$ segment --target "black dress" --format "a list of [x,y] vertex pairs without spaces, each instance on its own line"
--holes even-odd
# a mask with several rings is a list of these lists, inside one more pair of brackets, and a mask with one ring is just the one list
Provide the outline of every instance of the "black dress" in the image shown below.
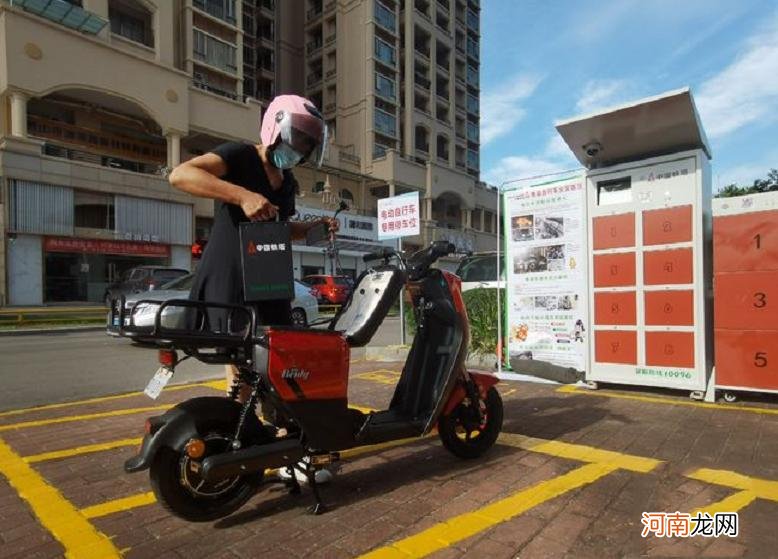
[[[239,223],[250,221],[239,206],[217,201],[214,208],[214,222],[208,242],[197,270],[190,294],[191,300],[244,305],[239,236]],[[261,194],[279,208],[279,219],[285,221],[295,213],[295,194],[297,185],[291,171],[283,171],[283,184],[277,191],[272,188],[255,145],[235,142],[228,142],[211,151],[224,160],[227,170],[222,179]],[[275,300],[252,304],[257,312],[258,323],[272,325],[291,325],[291,305],[289,300]],[[208,310],[209,331],[227,331],[227,312]],[[231,330],[240,329],[238,324],[233,324]]]

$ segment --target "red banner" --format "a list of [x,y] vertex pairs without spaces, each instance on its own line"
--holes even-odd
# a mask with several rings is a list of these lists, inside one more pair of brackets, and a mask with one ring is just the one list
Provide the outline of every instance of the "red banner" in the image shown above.
[[120,241],[85,239],[62,237],[45,237],[44,242],[44,252],[54,252],[106,254],[157,257],[170,257],[170,249],[168,245],[144,242]]

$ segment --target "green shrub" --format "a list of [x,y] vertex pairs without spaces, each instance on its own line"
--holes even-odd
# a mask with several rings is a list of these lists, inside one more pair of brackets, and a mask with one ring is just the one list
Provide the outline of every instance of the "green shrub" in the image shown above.
[[[497,338],[497,288],[481,288],[464,292],[463,297],[468,315],[470,326],[471,339],[469,354],[477,354],[492,355],[496,354]],[[416,330],[415,317],[411,305],[405,305],[405,313],[406,335],[409,343]]]
[[497,346],[497,328],[498,306],[497,302],[498,292],[497,288],[481,288],[466,291],[463,296],[469,319],[471,338],[469,354],[495,355]]

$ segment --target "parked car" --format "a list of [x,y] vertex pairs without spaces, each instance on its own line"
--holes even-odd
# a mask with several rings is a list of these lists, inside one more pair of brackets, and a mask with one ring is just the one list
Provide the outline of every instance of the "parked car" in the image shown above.
[[352,284],[346,276],[320,275],[311,275],[303,277],[302,281],[314,291],[319,303],[324,304],[339,305],[344,303],[350,294],[352,289]]
[[462,291],[478,288],[493,288],[505,286],[504,256],[501,253],[499,262],[500,274],[499,272],[500,279],[498,283],[497,262],[497,257],[496,252],[487,252],[483,253],[479,253],[464,257],[461,261],[457,269],[456,273],[462,281]]
[[[141,300],[151,300],[161,302],[172,299],[188,299],[194,277],[191,273],[164,285],[162,288],[151,293],[137,293],[126,298],[125,308],[130,309],[137,302]],[[318,319],[318,303],[310,288],[295,280],[295,297],[292,302],[292,321],[295,326],[305,326]],[[158,306],[151,304],[142,304],[135,312],[133,316],[135,327],[149,327],[153,325]],[[162,324],[167,327],[174,328],[182,325],[185,311],[184,307],[170,307],[162,311]],[[125,319],[125,325],[129,325],[129,315]]]
[[189,274],[189,270],[179,268],[156,266],[139,266],[130,269],[123,273],[119,281],[108,286],[104,295],[104,299],[106,306],[110,306],[111,300],[119,298],[122,294],[126,296],[160,288],[165,284]]

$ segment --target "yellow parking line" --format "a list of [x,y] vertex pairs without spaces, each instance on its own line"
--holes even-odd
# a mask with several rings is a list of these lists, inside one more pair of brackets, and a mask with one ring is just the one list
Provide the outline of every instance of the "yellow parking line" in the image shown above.
[[0,432],[49,425],[89,420],[128,415],[144,412],[165,410],[171,408],[170,404],[157,406],[134,408],[130,408],[97,413],[40,420],[36,420],[16,423],[4,425],[0,425]]
[[120,553],[114,546],[109,538],[100,532],[61,495],[56,489],[51,486],[4,442],[0,439],[0,472],[5,476],[9,483],[28,504],[40,522],[65,548],[65,558],[101,558],[120,557]]
[[81,509],[81,514],[86,518],[93,519],[151,504],[157,501],[152,491],[123,498],[117,499]]
[[[122,399],[143,395],[143,391],[137,391],[123,394],[92,398],[83,400],[38,406],[29,408],[18,409],[0,412],[0,417],[3,417],[35,412],[76,406]],[[207,387],[217,389],[221,389],[222,385],[226,391],[226,381],[210,381],[208,382],[200,382],[189,384],[174,385],[164,388],[165,392],[171,391],[175,391],[200,387]],[[223,383],[216,387],[219,382]]]
[[778,501],[778,482],[744,475],[733,471],[703,468],[687,474],[687,477],[708,483],[729,487],[740,491],[720,501],[698,509],[699,511],[712,513],[719,512],[735,512],[745,507],[758,498],[774,501]]
[[598,449],[588,446],[540,439],[515,434],[505,433],[500,435],[498,442],[530,451],[543,453],[561,458],[583,461],[589,463],[568,473],[540,483],[474,511],[454,517],[421,532],[365,554],[361,558],[380,559],[422,557],[445,548],[516,516],[546,501],[593,482],[616,470],[623,469],[635,472],[647,473],[663,462],[658,460]]
[[456,516],[419,533],[392,543],[361,556],[361,558],[380,559],[422,557],[443,549],[521,514],[534,507],[565,493],[591,483],[618,469],[617,465],[609,464],[590,463],[575,469],[565,474],[540,483],[474,511]]
[[595,396],[646,402],[669,405],[699,407],[699,408],[747,412],[753,413],[778,415],[778,409],[761,408],[753,406],[749,406],[734,404],[721,404],[706,402],[698,402],[659,396],[631,394],[620,392],[604,391],[579,388],[573,385],[565,385],[556,389],[557,392],[564,393],[571,393],[579,395]]
[[137,446],[142,442],[142,438],[132,438],[130,439],[123,439],[102,443],[81,446],[57,451],[53,451],[34,455],[24,456],[23,460],[28,463],[34,463],[57,459],[66,458],[84,454],[104,451],[127,446]]

